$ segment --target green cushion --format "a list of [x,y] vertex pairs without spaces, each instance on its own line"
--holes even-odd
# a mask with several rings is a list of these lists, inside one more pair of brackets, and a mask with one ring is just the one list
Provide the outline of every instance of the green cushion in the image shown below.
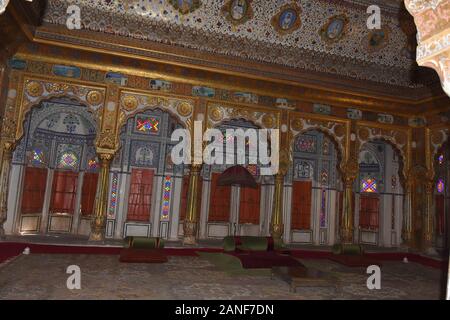
[[124,239],[127,247],[137,249],[148,249],[163,248],[164,246],[164,239],[163,239],[156,237],[147,238],[149,237],[127,237]]
[[223,248],[225,252],[235,251],[235,241],[233,236],[228,236],[224,238],[223,243]]
[[337,244],[333,246],[332,251],[335,254],[358,255],[364,254],[364,250],[362,246],[357,244]]
[[241,237],[241,245],[238,246],[238,248],[243,250],[260,251],[267,251],[268,245],[268,241],[266,237],[258,237],[245,236]]

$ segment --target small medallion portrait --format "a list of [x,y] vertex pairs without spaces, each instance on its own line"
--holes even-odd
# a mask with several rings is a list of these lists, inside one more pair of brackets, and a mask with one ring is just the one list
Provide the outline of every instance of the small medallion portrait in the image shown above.
[[225,17],[232,23],[236,25],[244,23],[249,20],[253,17],[253,11],[251,5],[252,0],[228,0],[222,8],[222,11]]
[[335,16],[331,17],[327,23],[320,30],[320,34],[323,40],[329,43],[338,41],[342,38],[345,33],[348,23],[348,18],[344,15]]
[[271,23],[277,32],[283,35],[288,34],[298,29],[301,24],[301,20],[300,15],[302,11],[296,4],[288,4],[283,6],[277,15],[272,18]]
[[201,4],[200,0],[170,0],[171,5],[176,9],[182,14],[187,14],[192,12],[199,8]]
[[389,36],[389,30],[386,26],[384,28],[376,30],[371,31],[368,36],[367,39],[367,44],[366,46],[369,51],[377,51],[383,48],[388,44]]

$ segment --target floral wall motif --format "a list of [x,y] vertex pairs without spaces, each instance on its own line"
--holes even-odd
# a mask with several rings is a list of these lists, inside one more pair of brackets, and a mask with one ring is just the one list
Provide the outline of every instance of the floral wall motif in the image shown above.
[[[25,78],[23,81],[23,91],[21,94],[21,99],[17,114],[15,116],[15,123],[20,124],[23,122],[25,116],[34,106],[38,105],[42,102],[57,97],[66,97],[71,98],[83,105],[86,105],[91,112],[92,112],[97,123],[101,123],[99,121],[103,107],[103,103],[105,94],[105,90],[101,88],[82,86],[64,82],[58,82],[45,80],[41,80]],[[15,139],[20,139],[23,134],[23,126],[19,125],[16,128]]]
[[[347,133],[349,124],[349,121],[329,118],[324,116],[316,116],[296,113],[292,113],[290,117],[290,132],[291,138],[301,134],[307,133],[308,131],[315,130],[324,133],[326,137],[324,139],[325,143],[329,145],[329,139],[333,140],[337,148],[336,156],[340,161],[339,165],[341,170],[348,157],[348,151],[347,149],[349,137]],[[321,150],[326,156],[329,152],[329,146],[327,151]],[[291,153],[296,151],[295,150],[299,146],[295,146],[293,151],[291,145]]]
[[125,121],[131,117],[146,110],[153,109],[160,109],[168,112],[179,120],[187,129],[191,129],[192,123],[191,119],[194,114],[194,101],[189,99],[180,99],[154,95],[150,94],[140,94],[129,91],[122,91],[120,95],[120,105],[121,109],[118,122],[117,123],[118,128],[124,125]]
[[410,169],[411,145],[411,129],[407,127],[403,128],[395,127],[387,125],[374,126],[368,123],[360,124],[357,125],[357,133],[356,138],[357,146],[357,150],[361,150],[368,142],[380,140],[382,141],[386,141],[392,145],[400,154],[401,160],[403,164],[403,169],[401,173],[403,180],[407,177],[407,174]]
[[237,119],[244,119],[253,123],[258,126],[262,128],[270,129],[279,128],[280,115],[278,111],[273,112],[269,110],[253,109],[244,107],[237,105],[210,103],[208,106],[208,118],[207,123],[208,127],[213,127],[224,121],[228,120]]

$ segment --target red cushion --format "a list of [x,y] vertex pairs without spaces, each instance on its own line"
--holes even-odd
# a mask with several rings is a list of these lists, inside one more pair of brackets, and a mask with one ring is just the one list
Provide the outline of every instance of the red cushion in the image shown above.
[[141,249],[126,248],[121,251],[119,260],[120,262],[139,263],[164,263],[168,261],[167,257],[163,253],[161,250]]

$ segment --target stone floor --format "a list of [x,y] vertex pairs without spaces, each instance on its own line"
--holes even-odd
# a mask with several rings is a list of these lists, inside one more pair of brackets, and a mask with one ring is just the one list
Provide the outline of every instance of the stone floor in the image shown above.
[[[0,299],[178,299],[318,299],[442,299],[441,271],[414,263],[386,262],[382,266],[381,290],[368,290],[366,286],[367,276],[364,269],[348,268],[327,260],[300,260],[307,266],[330,272],[339,277],[342,283],[341,290],[336,291],[331,288],[299,288],[296,293],[290,293],[288,284],[278,279],[271,279],[267,276],[233,276],[218,270],[206,260],[198,257],[169,257],[169,262],[165,264],[124,264],[118,262],[118,257],[113,255],[79,255],[33,254],[20,256],[12,261],[0,266]],[[81,269],[81,290],[69,290],[66,286],[67,277],[66,268],[70,265],[78,265]]]

